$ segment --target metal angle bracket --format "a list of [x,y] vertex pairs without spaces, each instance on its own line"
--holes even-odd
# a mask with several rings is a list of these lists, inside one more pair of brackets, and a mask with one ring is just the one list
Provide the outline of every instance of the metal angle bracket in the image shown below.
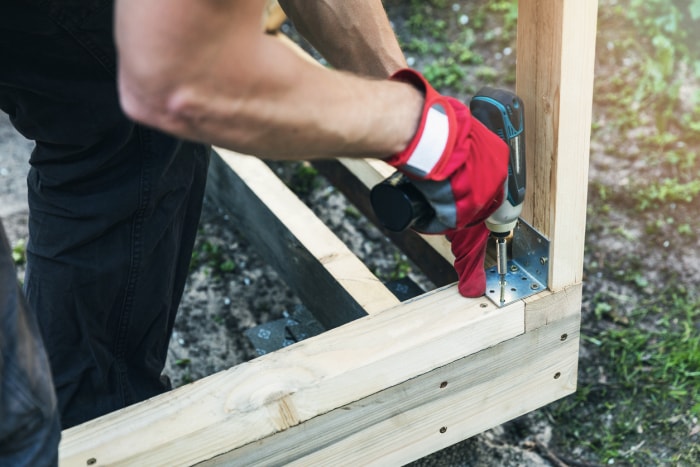
[[486,295],[492,302],[501,307],[535,294],[547,288],[549,267],[549,240],[524,221],[520,219],[513,233],[511,258],[508,262],[507,267],[505,288],[503,298],[501,294],[499,277],[496,265],[486,270]]

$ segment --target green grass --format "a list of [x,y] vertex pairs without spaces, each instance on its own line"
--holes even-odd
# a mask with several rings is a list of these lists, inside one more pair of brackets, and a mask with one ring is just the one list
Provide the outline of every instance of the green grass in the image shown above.
[[402,47],[407,55],[419,57],[419,62],[416,66],[437,90],[451,94],[472,94],[481,86],[498,82],[512,84],[514,79],[514,67],[509,61],[504,70],[497,70],[489,66],[482,66],[487,59],[475,47],[476,42],[493,44],[500,48],[510,47],[515,39],[517,15],[517,0],[503,0],[471,4],[466,2],[458,2],[410,0],[408,3],[409,13],[405,24],[407,33],[399,37]]
[[663,209],[668,203],[677,202],[691,203],[699,197],[700,193],[700,180],[696,179],[685,183],[680,182],[676,179],[667,178],[659,182],[657,181],[642,185],[634,195],[639,210],[658,209]]
[[[608,122],[621,130],[634,129],[647,124],[652,125],[656,131],[653,139],[662,140],[677,139],[681,132],[697,141],[699,135],[696,127],[689,125],[700,120],[700,90],[680,92],[688,83],[700,78],[700,52],[695,45],[699,37],[689,32],[697,29],[700,1],[636,0],[621,0],[616,2],[601,1],[599,25],[603,33],[598,48],[598,57],[602,64],[616,64],[616,72],[598,76],[596,91],[597,99],[604,103],[614,118]],[[658,152],[654,141],[649,141],[651,152],[656,158],[664,158],[664,154]]]
[[23,239],[19,239],[12,248],[12,253],[11,253],[13,261],[16,266],[20,266],[26,264],[26,241]]
[[301,195],[305,195],[310,193],[320,184],[319,173],[309,162],[302,162],[294,165],[294,171],[289,182],[289,185],[292,190]]
[[688,438],[700,415],[700,335],[696,326],[700,319],[700,299],[682,288],[670,287],[656,292],[640,302],[625,319],[614,319],[614,312],[620,301],[620,297],[601,295],[595,298],[596,319],[614,321],[601,329],[584,331],[582,339],[595,355],[599,366],[582,368],[578,390],[575,395],[550,405],[545,409],[558,426],[557,443],[570,452],[582,446],[594,454],[600,462],[630,465],[657,465],[665,463],[695,465],[700,461],[700,448]]
[[233,272],[237,266],[235,262],[221,246],[214,242],[207,240],[197,242],[193,251],[190,266],[190,271],[200,267],[204,267],[208,274],[219,274]]

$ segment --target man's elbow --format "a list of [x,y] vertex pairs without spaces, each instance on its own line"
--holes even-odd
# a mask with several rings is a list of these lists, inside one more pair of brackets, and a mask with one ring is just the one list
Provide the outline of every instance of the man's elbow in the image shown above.
[[161,119],[157,116],[163,112],[164,105],[162,97],[147,90],[155,86],[148,86],[143,83],[128,77],[123,74],[120,74],[118,85],[119,100],[122,110],[127,117],[139,123],[151,126],[157,126],[157,122]]
[[120,104],[123,112],[130,119],[138,123],[155,128],[180,137],[190,137],[184,124],[186,110],[189,106],[185,97],[187,93],[184,86],[174,86],[171,82],[166,86],[162,83],[152,81],[134,80],[121,74],[118,87]]

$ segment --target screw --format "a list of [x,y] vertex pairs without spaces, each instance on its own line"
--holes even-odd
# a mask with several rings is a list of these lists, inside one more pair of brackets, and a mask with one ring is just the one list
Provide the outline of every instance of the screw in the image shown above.
[[546,257],[540,257],[540,261],[539,259],[541,265],[545,265],[548,261],[548,258]]
[[539,285],[536,283],[532,283],[530,287],[532,290],[536,290],[539,289]]
[[515,272],[519,269],[517,265],[511,265],[510,268],[511,272]]

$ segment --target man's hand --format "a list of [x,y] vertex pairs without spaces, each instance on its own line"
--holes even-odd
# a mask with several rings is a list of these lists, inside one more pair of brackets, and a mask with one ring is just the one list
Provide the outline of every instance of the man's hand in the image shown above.
[[472,116],[467,106],[453,98],[443,96],[436,92],[420,74],[413,70],[405,69],[393,74],[392,79],[407,82],[424,92],[425,102],[419,127],[413,139],[406,149],[386,161],[407,175],[424,195],[435,211],[435,218],[428,226],[420,228],[423,233],[446,233],[482,222],[502,203],[504,192],[503,187],[507,174],[509,148],[501,139]]
[[503,188],[508,169],[509,149],[506,143],[472,116],[467,106],[455,99],[443,96],[436,92],[423,77],[413,70],[400,70],[392,79],[408,82],[425,92],[425,103],[419,128],[413,140],[405,150],[387,161],[409,176],[435,210],[435,218],[426,226],[420,229],[425,233],[444,233],[451,242],[451,247],[456,259],[454,265],[459,278],[459,292],[467,297],[477,297],[484,294],[486,282],[484,268],[484,261],[489,232],[483,222],[502,204],[504,193]]

